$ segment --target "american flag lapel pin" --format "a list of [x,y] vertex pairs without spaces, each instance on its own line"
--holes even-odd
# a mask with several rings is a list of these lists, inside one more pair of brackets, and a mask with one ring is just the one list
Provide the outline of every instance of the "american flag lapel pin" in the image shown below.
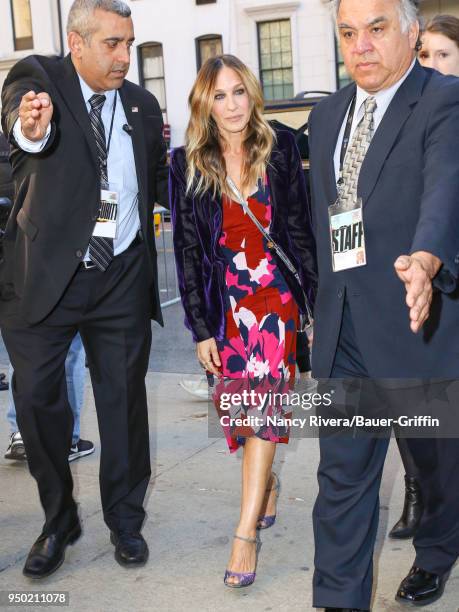
[[131,108],[131,111],[134,113],[138,113],[138,108],[139,107],[135,106]]

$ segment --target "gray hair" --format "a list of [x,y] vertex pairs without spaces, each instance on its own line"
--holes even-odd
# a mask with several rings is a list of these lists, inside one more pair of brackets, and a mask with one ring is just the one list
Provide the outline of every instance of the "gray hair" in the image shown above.
[[119,15],[119,16],[127,18],[131,16],[131,9],[123,0],[75,0],[72,5],[68,16],[67,25],[67,33],[76,32],[88,42],[92,35],[97,30],[97,23],[94,23],[93,18],[94,12],[98,9]]
[[[419,10],[418,8],[419,0],[398,0],[399,4],[399,8],[401,28],[404,33],[407,32],[410,26],[418,21]],[[331,0],[332,5],[335,18],[337,17],[340,5],[342,0]]]

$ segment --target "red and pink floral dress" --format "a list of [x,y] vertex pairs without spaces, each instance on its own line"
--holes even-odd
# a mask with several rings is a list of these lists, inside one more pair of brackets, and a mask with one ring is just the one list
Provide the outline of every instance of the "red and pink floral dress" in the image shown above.
[[[289,427],[282,422],[291,415],[291,409],[281,401],[293,386],[295,375],[296,349],[296,334],[298,319],[297,305],[267,245],[267,241],[238,202],[223,196],[223,225],[219,245],[226,262],[226,332],[224,340],[217,343],[222,363],[223,377],[215,387],[213,397],[231,453],[251,435],[274,442],[288,442]],[[263,226],[269,229],[272,211],[268,182],[259,180],[258,191],[248,198],[249,207]],[[222,393],[240,395],[246,390],[245,402],[222,410]]]

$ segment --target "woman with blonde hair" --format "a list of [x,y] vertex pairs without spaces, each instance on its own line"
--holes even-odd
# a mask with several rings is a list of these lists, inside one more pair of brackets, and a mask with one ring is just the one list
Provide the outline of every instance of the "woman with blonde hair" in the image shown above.
[[[305,301],[313,302],[316,283],[315,247],[310,224],[310,216],[301,160],[292,134],[282,131],[274,132],[263,116],[263,96],[259,83],[251,71],[235,56],[223,55],[208,60],[200,70],[189,97],[191,115],[186,134],[186,145],[174,150],[171,157],[170,189],[175,255],[186,325],[191,331],[197,347],[197,357],[208,374],[219,379],[212,394],[231,453],[243,444],[241,512],[224,581],[227,586],[242,587],[254,582],[258,547],[257,529],[269,528],[275,520],[279,480],[271,470],[277,442],[288,443],[289,428],[282,420],[290,411],[274,398],[276,392],[284,398],[294,379],[296,334],[300,312],[307,312]],[[245,400],[236,401],[236,393]]]

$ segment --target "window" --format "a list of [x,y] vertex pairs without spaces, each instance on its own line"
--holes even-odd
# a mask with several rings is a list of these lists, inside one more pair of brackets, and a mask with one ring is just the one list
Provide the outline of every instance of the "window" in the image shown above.
[[266,100],[280,100],[292,98],[294,91],[293,85],[292,52],[290,20],[285,18],[285,20],[265,22],[258,23],[259,60],[260,68],[260,77],[264,94]]
[[336,67],[336,71],[337,89],[340,89],[351,83],[352,81],[347,72],[341,53],[338,42],[335,37],[335,47]]
[[11,0],[11,11],[13,20],[14,50],[24,50],[33,48],[33,41],[32,24],[30,4],[30,0]]
[[163,55],[162,43],[144,43],[139,46],[139,56],[140,78],[141,85],[154,94],[158,101],[162,111],[166,113],[166,100]]
[[204,35],[196,39],[197,68],[200,69],[201,67],[209,58],[214,57],[223,53],[222,38],[220,35]]

